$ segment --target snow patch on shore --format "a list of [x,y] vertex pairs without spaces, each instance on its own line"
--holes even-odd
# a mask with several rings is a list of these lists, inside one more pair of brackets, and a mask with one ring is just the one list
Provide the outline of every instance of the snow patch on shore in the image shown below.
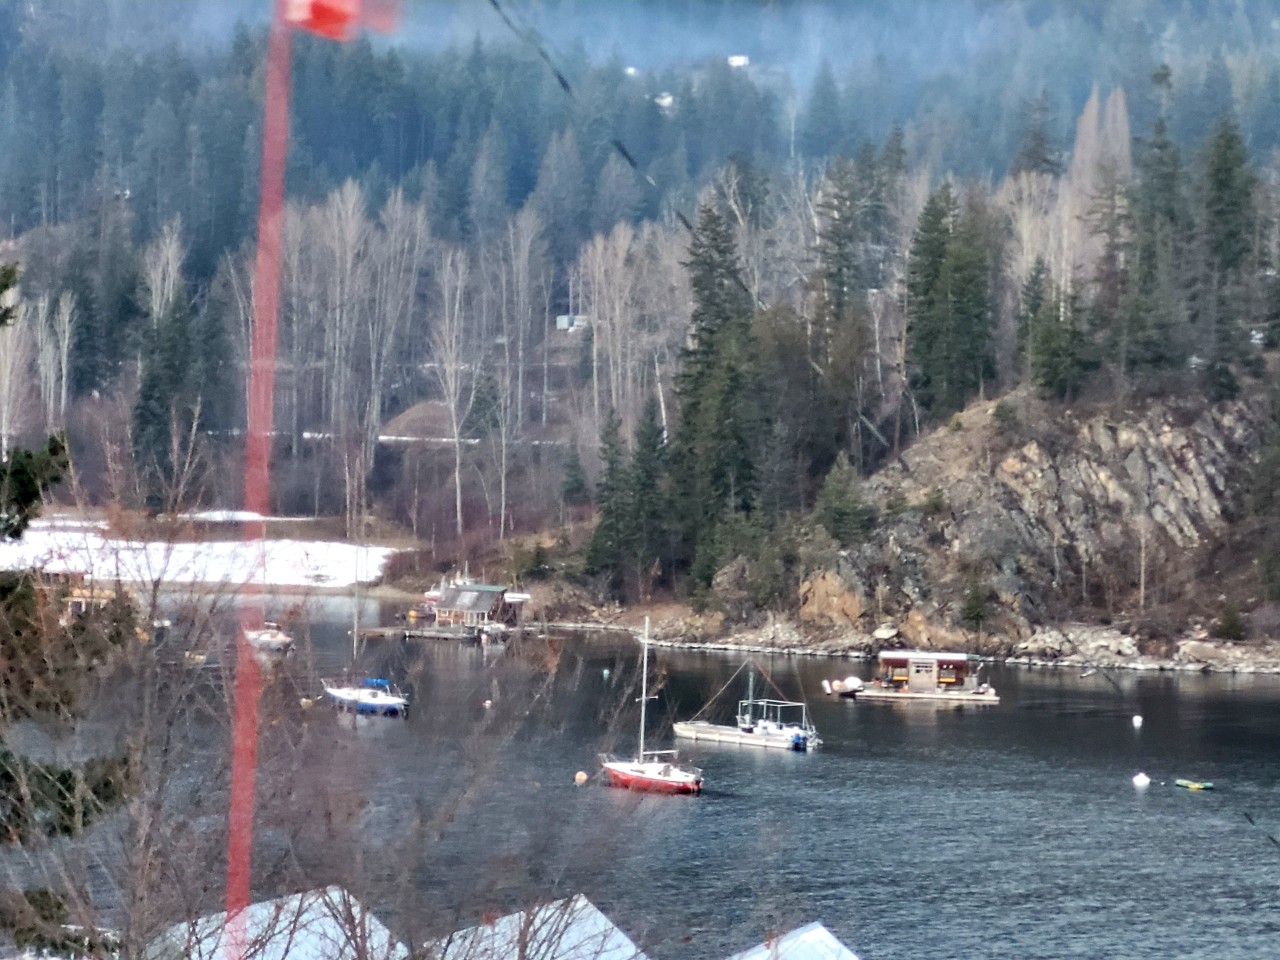
[[95,579],[143,583],[194,584],[219,584],[236,587],[254,583],[267,587],[321,587],[339,588],[377,580],[394,549],[337,542],[295,540],[180,542],[170,543],[138,541],[107,537],[103,525],[54,516],[33,523],[20,541],[0,542],[0,569],[40,569],[50,573],[80,574]]

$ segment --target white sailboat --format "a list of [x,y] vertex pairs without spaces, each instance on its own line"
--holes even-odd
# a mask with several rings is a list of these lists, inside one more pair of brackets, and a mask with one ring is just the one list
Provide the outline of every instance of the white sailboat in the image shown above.
[[385,678],[367,677],[358,683],[323,681],[323,688],[327,698],[340,709],[363,715],[402,717],[407,716],[408,698]]
[[[325,697],[340,710],[368,716],[407,717],[409,698],[387,678],[367,676],[358,680],[322,681]],[[360,622],[360,565],[358,562],[352,611],[352,639],[351,662],[353,667],[359,658],[361,633]]]
[[603,776],[610,785],[638,791],[678,794],[700,794],[703,783],[702,771],[698,768],[678,763],[675,750],[651,751],[645,749],[646,704],[648,699],[647,680],[649,620],[646,616],[642,644],[641,707],[637,756],[630,759],[604,754],[600,759]]
[[688,739],[781,749],[803,752],[817,748],[822,741],[810,718],[807,706],[804,702],[754,697],[755,668],[749,670],[747,698],[739,701],[735,725],[713,723],[696,719],[675,723],[673,728],[675,736]]

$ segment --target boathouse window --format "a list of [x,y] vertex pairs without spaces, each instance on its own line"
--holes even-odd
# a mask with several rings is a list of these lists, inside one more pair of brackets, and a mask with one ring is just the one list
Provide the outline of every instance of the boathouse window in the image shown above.
[[957,667],[954,665],[944,665],[940,667],[938,679],[940,683],[954,683],[958,680],[957,673]]
[[914,674],[918,675],[931,675],[933,672],[933,662],[918,661],[912,664]]

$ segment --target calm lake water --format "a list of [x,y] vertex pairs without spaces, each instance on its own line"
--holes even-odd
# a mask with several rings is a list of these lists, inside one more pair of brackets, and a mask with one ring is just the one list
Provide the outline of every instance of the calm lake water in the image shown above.
[[[408,881],[460,925],[545,897],[584,892],[657,960],[725,957],[779,931],[818,918],[865,960],[962,957],[1280,957],[1280,848],[1267,837],[1280,835],[1280,682],[1277,678],[1125,673],[1080,677],[1078,671],[992,667],[989,677],[1004,702],[988,708],[863,704],[822,698],[822,678],[870,672],[868,663],[765,657],[760,663],[787,696],[807,695],[825,746],[811,755],[689,744],[681,753],[704,768],[707,788],[701,797],[654,797],[572,782],[575,771],[595,772],[598,751],[635,749],[639,646],[616,636],[525,642],[518,653],[428,641],[372,641],[359,657],[358,670],[390,675],[414,697],[408,721],[370,719],[334,732],[362,757],[357,769],[331,771],[367,800],[359,825],[370,848],[393,851],[415,822],[430,818],[430,839],[411,853],[412,869],[364,865],[387,900],[372,906],[397,927],[397,890]],[[694,714],[740,668],[740,659],[653,648],[650,668],[662,688],[650,711],[650,746],[670,746],[670,722]],[[350,606],[333,600],[311,610],[311,634],[277,681],[305,686],[350,664]],[[746,687],[741,676],[716,699],[727,718]],[[1195,794],[1172,786],[1176,777],[1212,780],[1218,789]],[[1144,792],[1130,782],[1139,769],[1154,781]]]

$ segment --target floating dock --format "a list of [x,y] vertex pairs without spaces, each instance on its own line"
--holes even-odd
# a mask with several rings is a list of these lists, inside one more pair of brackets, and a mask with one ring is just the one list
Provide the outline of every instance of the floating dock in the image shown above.
[[361,639],[438,640],[448,640],[464,642],[478,642],[481,638],[475,630],[454,628],[444,626],[426,625],[419,626],[408,624],[403,626],[377,627],[361,628],[360,633]]
[[917,692],[913,691],[903,692],[898,690],[868,686],[856,692],[852,697],[857,701],[897,702],[914,701],[926,701],[956,704],[996,705],[1001,701],[993,689],[982,693],[971,691],[935,691]]

